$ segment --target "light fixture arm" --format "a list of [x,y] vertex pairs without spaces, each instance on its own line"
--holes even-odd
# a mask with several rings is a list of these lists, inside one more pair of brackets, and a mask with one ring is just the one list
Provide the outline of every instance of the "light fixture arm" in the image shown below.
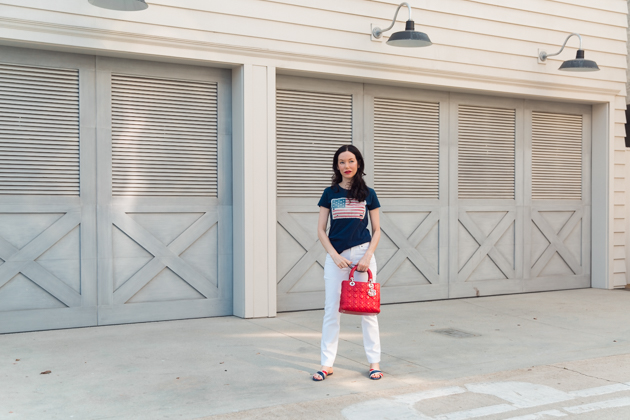
[[582,39],[579,33],[571,33],[565,40],[561,48],[557,53],[549,54],[542,50],[539,54],[539,59],[544,62],[548,57],[559,55],[562,52],[566,45],[569,39],[573,36],[577,36],[579,39],[579,50],[582,50]]
[[409,13],[409,19],[407,20],[413,20],[412,17],[412,11],[410,5],[406,2],[402,2],[397,8],[392,22],[391,25],[384,29],[382,29],[378,27],[374,27],[372,33],[373,37],[377,39],[381,37],[383,33],[388,31],[391,30],[396,22],[397,17],[398,13],[402,6],[407,6]]

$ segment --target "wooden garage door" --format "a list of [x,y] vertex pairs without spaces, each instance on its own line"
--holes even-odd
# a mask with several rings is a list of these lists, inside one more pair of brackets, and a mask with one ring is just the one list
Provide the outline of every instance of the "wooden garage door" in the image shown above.
[[362,114],[362,85],[346,83],[328,82],[283,76],[278,79],[277,104],[277,292],[277,303],[279,311],[323,308],[324,302],[323,270],[326,253],[317,237],[318,202],[324,189],[331,185],[332,159],[335,152],[341,145],[351,143],[362,149],[360,118],[355,117]]
[[450,174],[451,187],[450,226],[450,245],[451,249],[449,297],[477,296],[521,292],[523,287],[523,175],[523,148],[522,101],[454,95],[451,101],[451,136],[457,152],[452,154]]
[[99,324],[107,324],[224,315],[232,314],[231,183],[229,112],[229,73],[210,69],[109,59],[98,59],[98,91],[102,108],[99,113],[99,260]]
[[[368,168],[366,181],[375,188],[381,202],[381,239],[376,255],[383,302],[388,303],[588,287],[590,283],[590,107],[435,92],[368,85],[361,88],[351,84],[280,77],[277,102],[278,188],[278,311],[323,307],[323,268],[325,252],[316,237],[317,201],[323,189],[328,186],[332,152],[350,139],[362,150]],[[304,157],[299,166],[307,168],[296,175],[294,165],[296,151]],[[362,98],[363,109],[357,108],[357,98]],[[364,136],[356,135],[362,125]]]
[[590,260],[591,250],[591,189],[590,185],[591,170],[591,108],[587,106],[561,105],[532,102],[525,106],[526,140],[531,169],[526,181],[526,201],[530,210],[527,215],[525,232],[527,244],[524,264],[525,274],[524,291],[554,290],[591,286]]
[[93,102],[94,59],[80,56],[0,47],[0,333],[96,325],[96,244],[94,162],[95,140]]
[[448,254],[446,245],[448,238],[448,208],[447,179],[448,145],[447,140],[448,126],[441,114],[448,111],[448,95],[387,87],[365,86],[365,127],[366,138],[365,153],[369,175],[368,181],[374,186],[382,206],[380,212],[382,236],[375,254],[378,266],[378,281],[382,286],[382,303],[404,302],[444,298],[448,298],[448,278],[447,274]]
[[459,95],[451,97],[451,143],[457,145],[457,153],[452,155],[450,175],[451,189],[450,246],[453,257],[450,262],[449,297],[479,296],[523,292],[590,287],[590,125],[591,107]]

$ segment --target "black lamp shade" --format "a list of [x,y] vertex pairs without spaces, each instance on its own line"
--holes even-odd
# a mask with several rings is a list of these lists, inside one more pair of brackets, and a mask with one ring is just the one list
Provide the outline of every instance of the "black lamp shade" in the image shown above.
[[114,10],[125,11],[137,11],[147,9],[148,7],[144,0],[88,0],[90,4],[103,8]]
[[408,20],[406,23],[406,27],[405,31],[396,32],[391,35],[387,42],[390,45],[400,47],[423,47],[433,45],[427,34],[421,32],[415,31],[414,21]]
[[589,60],[584,60],[584,50],[578,50],[577,52],[576,59],[564,61],[558,70],[568,71],[581,72],[596,71],[600,70],[598,66],[595,61]]

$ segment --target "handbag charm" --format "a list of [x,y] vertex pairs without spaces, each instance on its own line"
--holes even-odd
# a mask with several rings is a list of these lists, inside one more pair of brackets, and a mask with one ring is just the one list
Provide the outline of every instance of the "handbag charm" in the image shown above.
[[369,269],[367,270],[368,278],[368,282],[354,282],[354,275],[357,267],[356,266],[351,269],[348,280],[342,281],[341,294],[339,312],[348,314],[363,315],[376,315],[380,313],[380,285],[374,281],[372,273]]

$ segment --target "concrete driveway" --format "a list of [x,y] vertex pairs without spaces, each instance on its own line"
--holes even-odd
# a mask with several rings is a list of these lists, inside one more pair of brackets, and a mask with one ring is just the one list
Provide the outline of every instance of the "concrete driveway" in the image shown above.
[[623,290],[577,290],[390,305],[383,306],[379,320],[383,347],[382,367],[386,377],[379,381],[369,381],[358,316],[342,316],[342,334],[334,375],[319,384],[309,379],[318,366],[322,311],[284,313],[275,318],[245,320],[233,317],[215,318],[0,335],[0,419],[267,419],[325,418],[336,419],[507,419],[532,420],[561,417],[597,419],[630,419],[630,292]]

